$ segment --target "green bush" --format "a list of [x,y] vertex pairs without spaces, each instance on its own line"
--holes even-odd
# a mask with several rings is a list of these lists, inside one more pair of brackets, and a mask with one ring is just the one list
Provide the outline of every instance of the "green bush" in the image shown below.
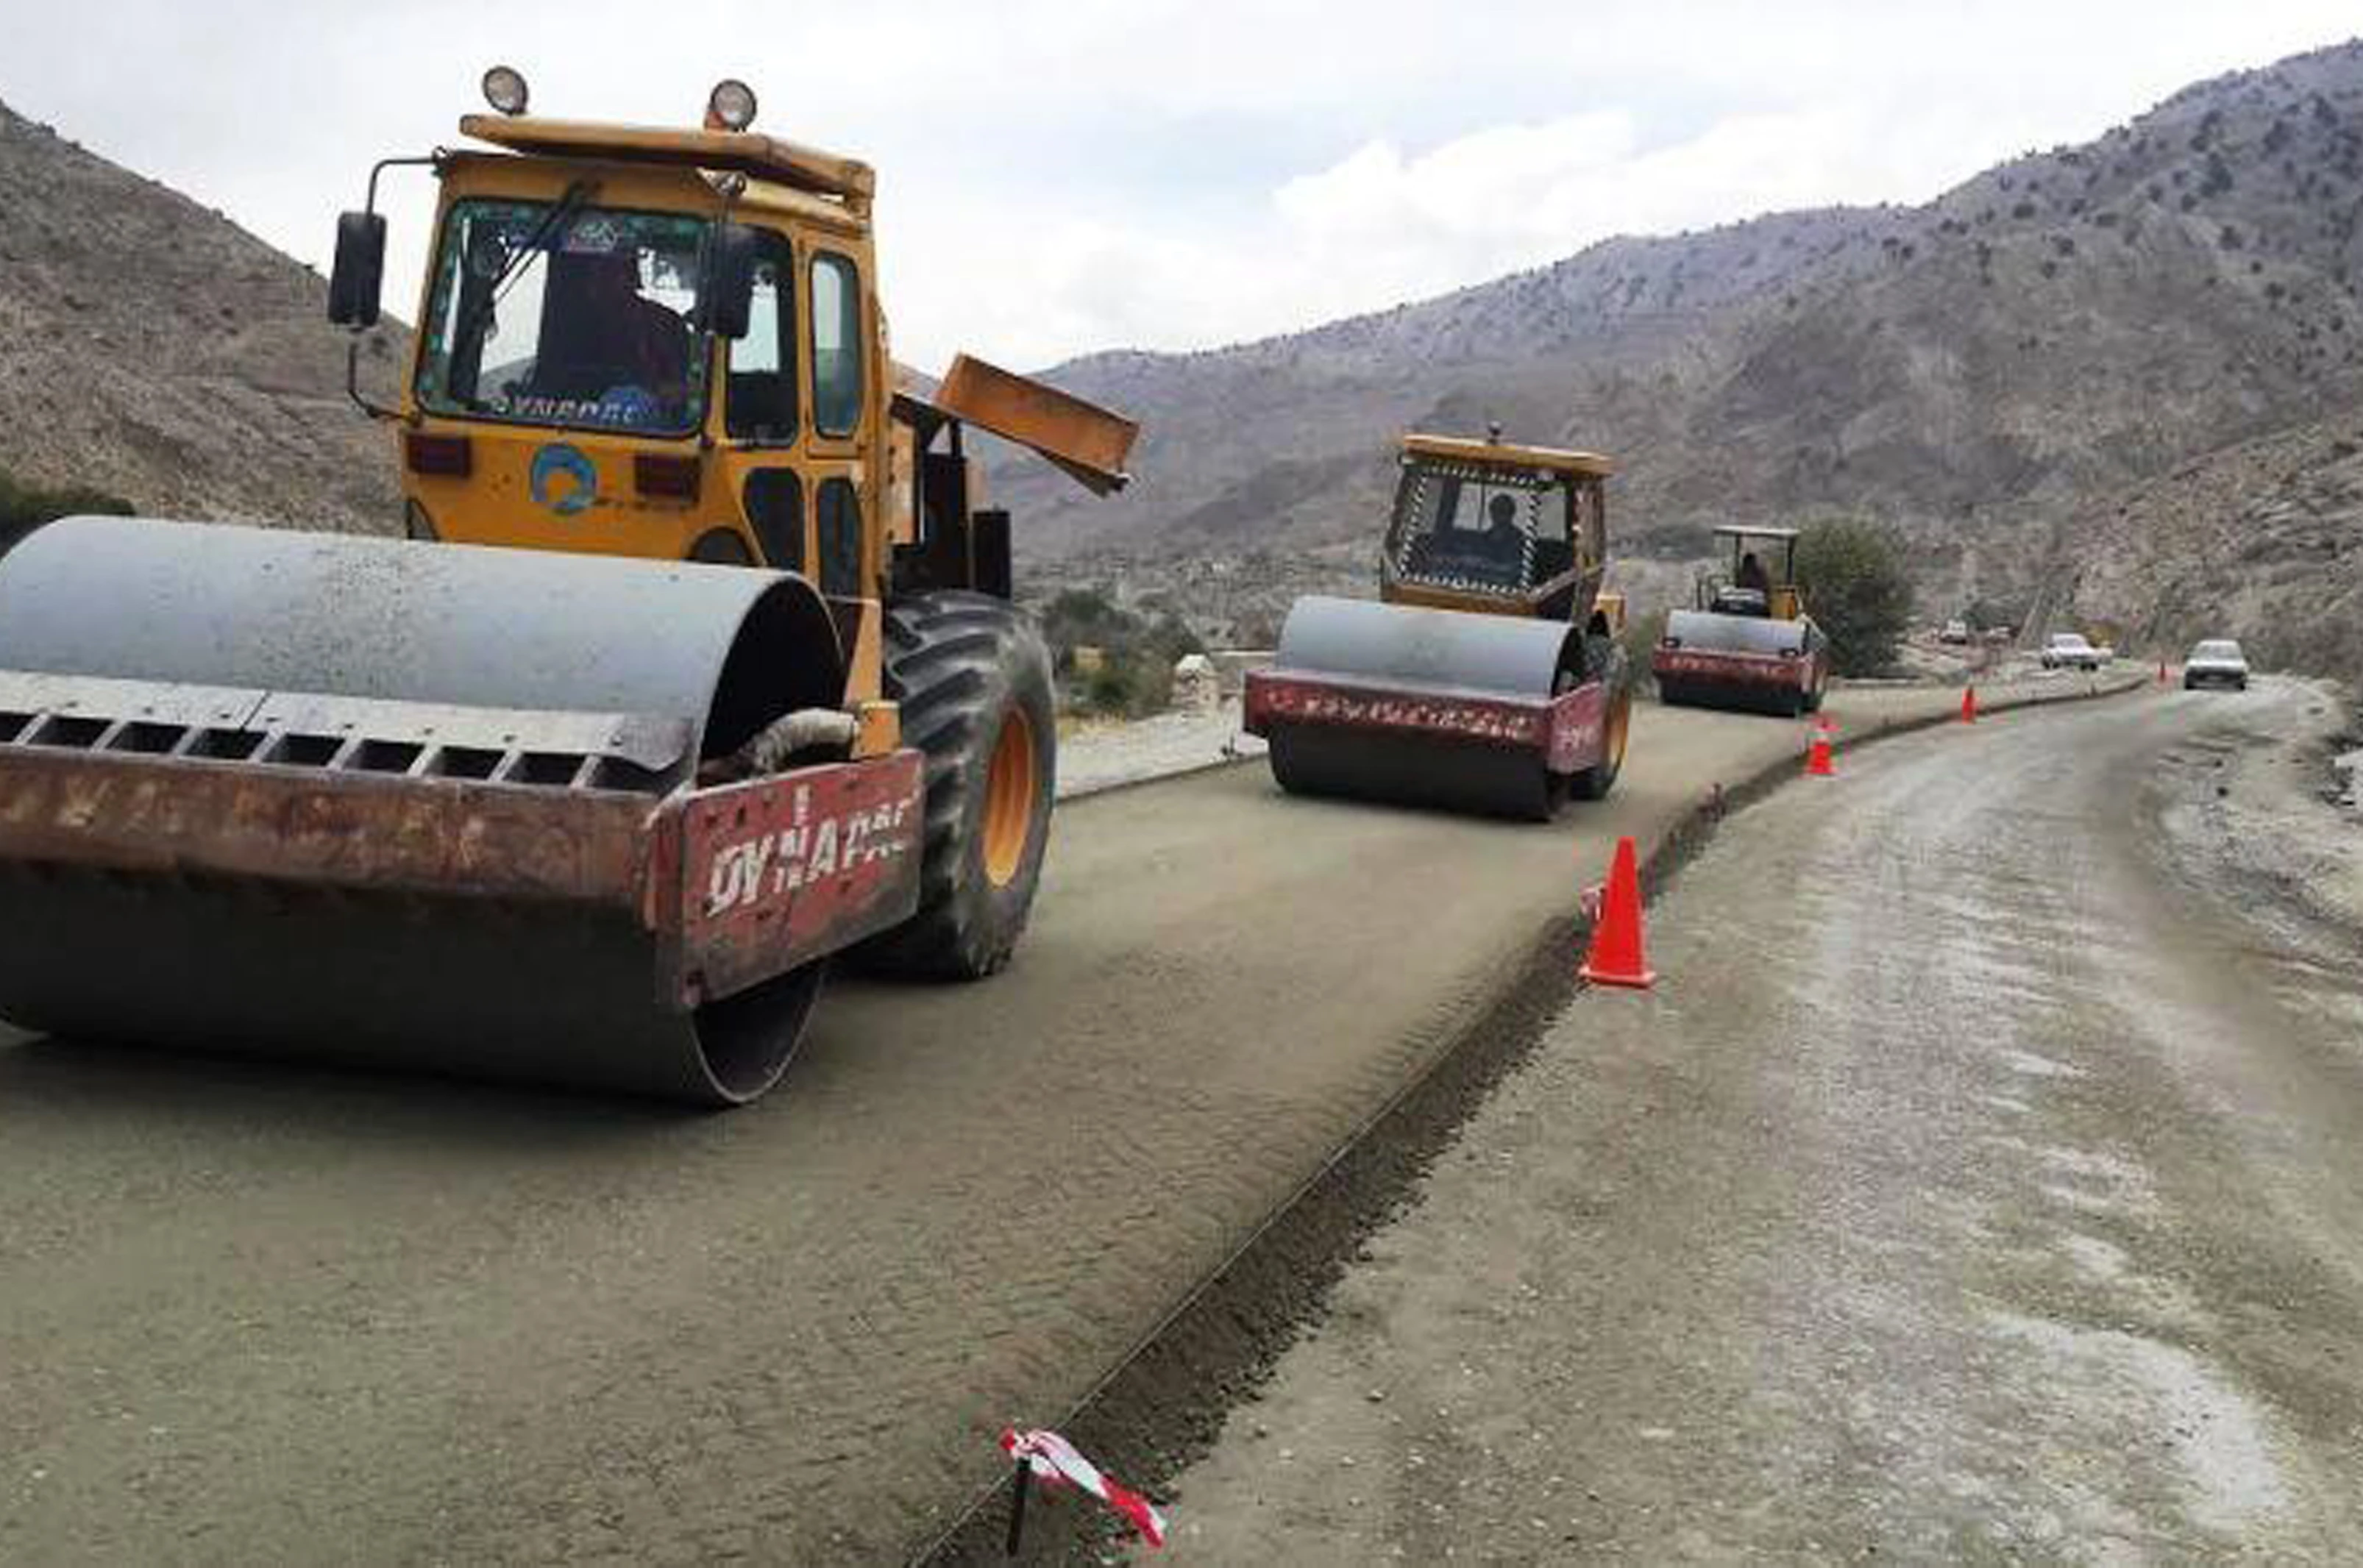
[[1069,589],[1059,591],[1040,614],[1044,635],[1054,652],[1063,656],[1077,646],[1104,646],[1134,619],[1101,593],[1090,589]]
[[1864,520],[1840,519],[1808,525],[1797,542],[1796,573],[1809,613],[1830,639],[1833,669],[1839,675],[1873,675],[1892,665],[1913,614],[1914,591],[1904,569],[1904,547],[1892,528]]
[[[1131,717],[1160,712],[1170,700],[1173,665],[1185,655],[1204,651],[1203,643],[1183,621],[1168,610],[1151,618],[1117,605],[1102,592],[1088,589],[1067,589],[1055,595],[1041,613],[1043,628],[1068,704],[1076,712],[1095,715]],[[1098,667],[1086,670],[1077,668],[1076,650],[1082,646],[1098,650]]]
[[1652,654],[1663,636],[1669,612],[1663,608],[1642,615],[1629,617],[1618,640],[1627,658],[1627,667],[1636,683],[1652,682]]

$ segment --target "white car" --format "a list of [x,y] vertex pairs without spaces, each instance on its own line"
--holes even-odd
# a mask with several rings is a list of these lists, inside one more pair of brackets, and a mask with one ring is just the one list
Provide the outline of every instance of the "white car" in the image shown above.
[[2077,668],[2097,671],[2106,663],[2105,656],[2081,635],[2074,633],[2058,633],[2050,635],[2039,655],[2043,668]]
[[2209,639],[2197,643],[2184,661],[2183,687],[2191,690],[2202,685],[2223,686],[2245,690],[2248,680],[2248,665],[2238,644],[2231,639]]

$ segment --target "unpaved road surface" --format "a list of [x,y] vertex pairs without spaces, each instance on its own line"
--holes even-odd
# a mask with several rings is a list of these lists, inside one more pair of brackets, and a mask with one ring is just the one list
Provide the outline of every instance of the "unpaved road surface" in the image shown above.
[[[1035,928],[1012,971],[979,988],[834,989],[784,1088],[745,1112],[701,1117],[582,1098],[9,1039],[0,1054],[0,1562],[115,1561],[891,1559],[919,1544],[1002,1467],[992,1441],[1004,1423],[1055,1419],[1455,1032],[1606,861],[1613,834],[1656,835],[1710,788],[1798,754],[1802,729],[1774,720],[1646,710],[1618,798],[1539,828],[1280,797],[1259,766],[1115,793],[1061,811]],[[1950,693],[1885,693],[1837,710],[1847,725],[1946,708]]]
[[1902,737],[1736,817],[1651,911],[1655,993],[1585,992],[1468,1126],[1414,1209],[1377,1233],[1320,1330],[1282,1356],[1267,1388],[1177,1485],[1178,1562],[1936,1560],[2353,1562],[2363,1546],[2363,984],[2357,936],[2298,894],[2336,814],[2305,799],[2272,743],[2332,723],[2326,695],[2274,681],[2246,696],[2174,693]]

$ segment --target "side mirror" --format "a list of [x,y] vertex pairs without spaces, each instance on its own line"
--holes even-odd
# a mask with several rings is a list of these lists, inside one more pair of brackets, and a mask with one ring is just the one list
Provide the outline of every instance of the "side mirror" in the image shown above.
[[718,226],[710,241],[704,315],[708,330],[728,340],[744,338],[749,331],[760,242],[759,231],[747,226],[727,222]]
[[335,256],[328,293],[328,320],[336,325],[360,330],[373,326],[379,322],[386,232],[386,218],[372,211],[347,212],[338,216]]

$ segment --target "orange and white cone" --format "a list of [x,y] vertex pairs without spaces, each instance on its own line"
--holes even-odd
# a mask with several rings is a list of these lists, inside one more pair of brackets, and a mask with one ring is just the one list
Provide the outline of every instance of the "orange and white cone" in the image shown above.
[[1811,738],[1807,751],[1804,773],[1807,777],[1825,778],[1835,776],[1830,732],[1825,729],[1817,729]]
[[1646,964],[1642,909],[1635,840],[1629,836],[1620,838],[1615,849],[1589,951],[1579,971],[1581,977],[1590,984],[1631,988],[1651,988],[1657,976]]
[[1978,704],[1974,685],[1966,685],[1959,712],[1960,723],[1974,723],[1978,718]]

